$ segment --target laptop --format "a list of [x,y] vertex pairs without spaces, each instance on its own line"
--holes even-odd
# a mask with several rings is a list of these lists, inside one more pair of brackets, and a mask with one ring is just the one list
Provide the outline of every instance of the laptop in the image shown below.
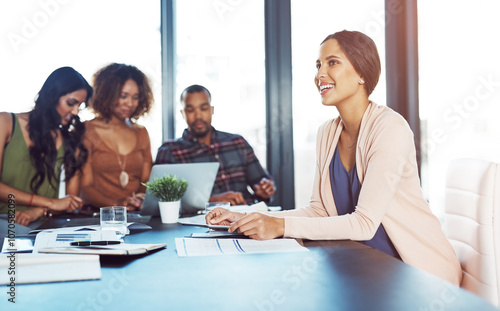
[[[181,214],[196,213],[197,211],[205,209],[205,203],[209,200],[218,170],[219,166],[219,162],[202,162],[198,163],[159,164],[153,166],[150,177],[150,181],[156,178],[171,174],[187,180],[188,184],[187,190],[181,200]],[[147,190],[140,214],[141,215],[147,215],[156,216],[160,215],[158,205],[159,199],[154,196],[151,192]]]

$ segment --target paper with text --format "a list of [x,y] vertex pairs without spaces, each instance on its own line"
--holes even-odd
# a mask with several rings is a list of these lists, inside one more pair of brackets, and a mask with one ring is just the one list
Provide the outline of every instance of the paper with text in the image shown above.
[[36,237],[33,250],[33,253],[38,253],[40,249],[44,248],[61,247],[69,247],[71,242],[86,242],[102,240],[120,240],[114,231],[103,231],[99,230],[85,231],[76,231],[71,228],[67,228],[66,230],[50,230],[39,232]]
[[194,256],[234,255],[246,254],[269,253],[294,252],[306,252],[310,250],[302,246],[294,239],[277,239],[261,241],[250,239],[212,239],[208,238],[204,239],[190,238],[176,238],[175,240],[177,252],[179,257]]

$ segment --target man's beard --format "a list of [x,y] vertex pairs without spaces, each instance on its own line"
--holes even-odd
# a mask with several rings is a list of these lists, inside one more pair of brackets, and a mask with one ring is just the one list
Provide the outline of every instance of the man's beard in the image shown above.
[[201,131],[198,130],[198,131],[192,128],[190,131],[194,136],[198,138],[203,138],[207,136],[205,135],[208,135],[210,131],[210,126],[204,122],[202,123],[205,124],[205,130]]

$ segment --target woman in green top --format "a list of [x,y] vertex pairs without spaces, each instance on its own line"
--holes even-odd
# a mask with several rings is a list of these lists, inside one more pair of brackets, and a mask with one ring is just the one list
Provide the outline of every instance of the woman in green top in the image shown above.
[[[0,113],[0,149],[0,213],[7,214],[10,222],[13,218],[17,224],[26,225],[49,213],[73,212],[82,206],[82,200],[78,197],[79,189],[79,172],[87,157],[88,152],[83,145],[81,138],[86,129],[78,117],[79,107],[83,102],[87,103],[94,91],[81,74],[70,67],[62,67],[51,73],[43,85],[37,96],[34,109],[29,112],[16,114],[8,113]],[[64,165],[67,197],[58,200],[61,165]]]

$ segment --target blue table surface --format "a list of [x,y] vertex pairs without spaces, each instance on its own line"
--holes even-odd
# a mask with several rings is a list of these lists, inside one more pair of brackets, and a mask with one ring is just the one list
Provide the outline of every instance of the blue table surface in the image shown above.
[[352,241],[303,241],[310,252],[197,257],[178,257],[175,247],[175,238],[187,236],[194,232],[207,232],[205,228],[172,224],[162,224],[157,217],[151,219],[152,230],[131,235],[125,238],[126,243],[167,243],[167,248],[141,256],[101,256],[102,276],[100,280],[16,285],[16,304],[9,303],[5,287],[0,293],[0,310],[212,310],[420,310],[498,310],[485,301],[470,293],[391,257],[379,251]]

